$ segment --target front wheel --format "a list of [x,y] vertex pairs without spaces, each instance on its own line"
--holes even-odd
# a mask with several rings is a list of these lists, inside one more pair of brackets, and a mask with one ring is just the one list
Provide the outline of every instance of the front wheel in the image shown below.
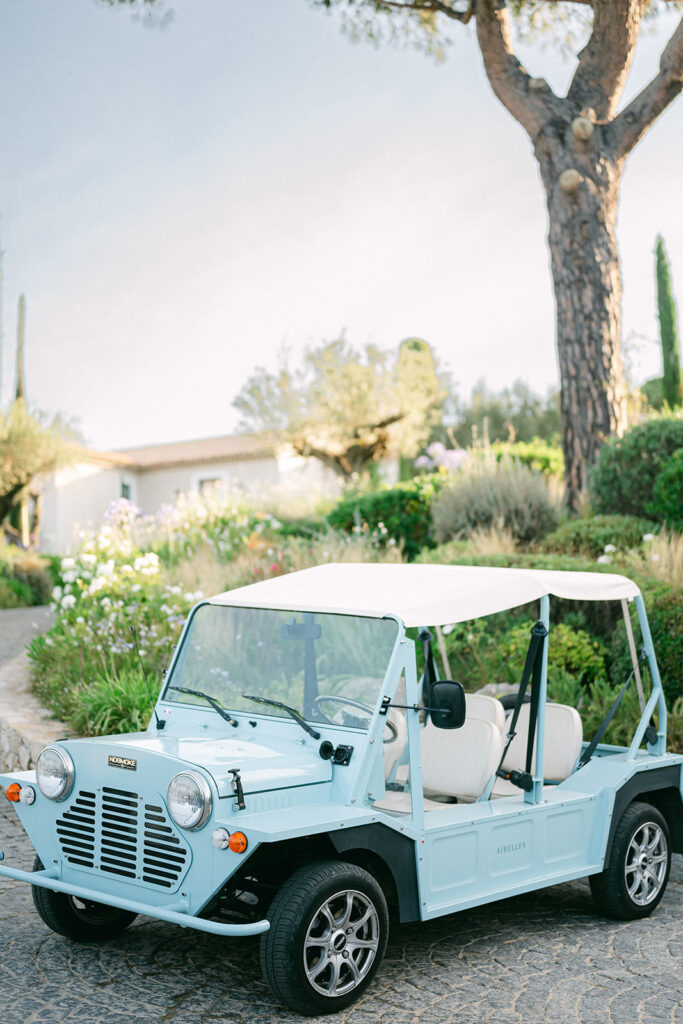
[[[54,891],[34,885],[32,889],[33,900],[37,911],[45,924],[55,932],[77,941],[85,942],[106,940],[117,935],[127,928],[135,919],[137,915],[132,912],[85,900],[73,895]],[[34,871],[44,870],[42,862],[36,857],[33,867]]]
[[354,1002],[369,984],[383,958],[387,942],[389,922],[386,900],[375,878],[359,866],[339,861],[324,861],[309,865],[297,871],[282,887],[273,901],[268,916],[272,926],[261,938],[261,965],[264,976],[276,998],[292,1009],[311,1015],[337,1012]]
[[610,855],[602,873],[589,878],[591,890],[598,909],[608,916],[626,920],[645,917],[653,911],[663,896],[669,876],[671,861],[671,846],[669,829],[663,815],[654,807],[644,802],[633,802],[624,812],[616,827]]

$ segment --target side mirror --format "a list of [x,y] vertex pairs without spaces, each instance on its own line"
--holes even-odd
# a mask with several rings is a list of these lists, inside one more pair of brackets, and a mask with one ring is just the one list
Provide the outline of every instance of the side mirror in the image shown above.
[[429,696],[429,701],[431,720],[435,727],[442,729],[456,729],[462,727],[465,721],[466,713],[466,707],[465,692],[462,684],[452,681],[439,681],[432,685]]

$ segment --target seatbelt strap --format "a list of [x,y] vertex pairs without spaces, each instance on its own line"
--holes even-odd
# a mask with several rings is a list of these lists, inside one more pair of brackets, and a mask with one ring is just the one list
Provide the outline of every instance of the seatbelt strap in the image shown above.
[[582,767],[590,761],[597,746],[600,742],[613,718],[630,683],[636,671],[633,668],[626,681],[623,685],[604,719],[583,754],[579,762],[578,768]]
[[[428,628],[422,627],[418,634],[418,639],[422,646],[425,666],[423,676],[423,699],[426,705],[431,705],[431,688],[438,680],[437,672],[432,649],[432,633]],[[429,692],[424,693],[426,684]]]
[[[524,789],[531,789],[528,783],[531,778],[531,766],[538,710],[543,644],[549,632],[542,622],[538,621],[532,628],[531,637],[515,705],[507,734],[505,747],[495,774],[510,781]],[[528,684],[532,680],[529,731],[527,745],[526,772],[507,773],[502,768],[510,746],[516,734],[516,727]]]

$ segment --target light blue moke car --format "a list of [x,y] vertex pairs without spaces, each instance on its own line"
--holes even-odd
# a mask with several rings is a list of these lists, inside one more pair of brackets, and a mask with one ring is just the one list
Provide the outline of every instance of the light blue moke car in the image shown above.
[[[235,590],[196,605],[188,619],[147,732],[59,742],[42,751],[35,770],[0,777],[37,854],[33,874],[0,865],[0,874],[32,884],[36,909],[49,928],[76,940],[99,940],[118,934],[139,914],[228,937],[261,934],[261,968],[276,998],[299,1012],[323,1013],[341,1010],[360,995],[381,965],[391,921],[427,920],[506,897],[588,875],[599,910],[624,919],[646,916],[658,905],[667,884],[672,852],[683,852],[682,757],[665,752],[666,709],[643,602],[635,583],[616,575],[430,565],[335,564],[314,568]],[[629,748],[585,741],[576,709],[546,702],[551,599],[622,602],[642,716]],[[530,644],[518,697],[507,721],[501,702],[439,679],[425,630],[426,670],[418,683],[415,644],[405,629],[462,622],[538,600],[538,621],[530,618]],[[652,692],[644,693],[628,603],[634,601]],[[476,690],[491,680],[467,679],[467,689]]]

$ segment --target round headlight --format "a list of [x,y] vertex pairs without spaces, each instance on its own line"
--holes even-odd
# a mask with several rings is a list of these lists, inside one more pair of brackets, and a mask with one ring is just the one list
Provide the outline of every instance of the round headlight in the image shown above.
[[197,772],[191,771],[184,771],[174,777],[169,785],[167,795],[167,804],[169,812],[174,822],[182,828],[192,830],[200,828],[206,821],[210,814],[212,801],[210,788],[205,778]]
[[36,763],[36,778],[39,789],[44,796],[52,800],[60,800],[65,798],[70,792],[73,785],[75,771],[73,761],[67,752],[58,746],[49,746],[42,751]]

